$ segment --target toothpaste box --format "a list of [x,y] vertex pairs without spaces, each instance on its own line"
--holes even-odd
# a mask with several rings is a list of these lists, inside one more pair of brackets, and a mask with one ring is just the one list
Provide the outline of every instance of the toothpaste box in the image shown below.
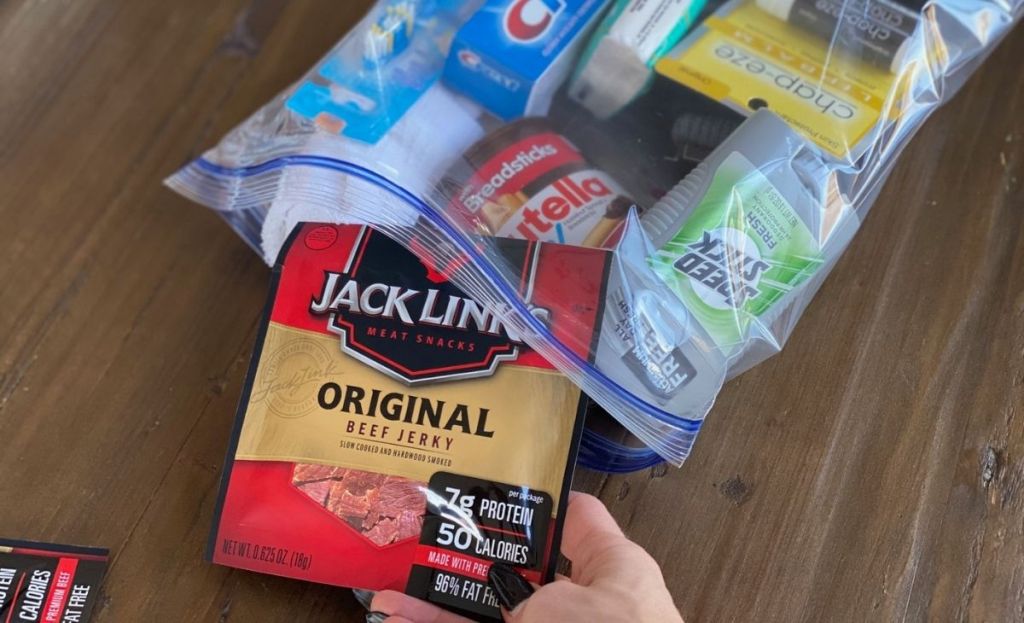
[[599,20],[610,0],[487,0],[456,34],[445,65],[443,79],[452,88],[475,100],[495,115],[506,120],[520,117],[546,114],[554,94],[571,71],[575,60],[591,29]]

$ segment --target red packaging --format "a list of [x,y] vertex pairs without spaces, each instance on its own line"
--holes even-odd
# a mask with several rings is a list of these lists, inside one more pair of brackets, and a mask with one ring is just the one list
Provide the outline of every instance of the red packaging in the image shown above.
[[[509,563],[535,582],[553,579],[564,508],[582,427],[580,390],[508,331],[495,312],[469,299],[445,277],[445,268],[423,260],[370,227],[305,224],[296,228],[275,269],[271,293],[238,412],[207,556],[219,564],[346,587],[402,590],[475,618],[500,619],[497,604],[485,580],[491,562]],[[522,266],[520,287],[525,299],[567,344],[593,344],[596,321],[600,318],[609,259],[606,251],[513,240],[499,241],[512,265]]]
[[484,235],[599,247],[613,247],[624,219],[634,204],[619,184],[607,173],[593,166],[569,140],[557,132],[548,120],[541,118],[526,118],[501,127],[471,147],[447,175],[443,187],[452,198],[450,209]]

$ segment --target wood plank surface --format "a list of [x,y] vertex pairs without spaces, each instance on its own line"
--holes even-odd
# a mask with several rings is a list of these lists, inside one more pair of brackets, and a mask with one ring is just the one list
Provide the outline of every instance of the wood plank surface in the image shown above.
[[[348,591],[210,566],[201,560],[223,456],[270,272],[216,216],[168,192],[159,182],[300,75],[362,14],[369,2],[257,0],[62,0],[0,1],[0,536],[110,547],[113,558],[97,621],[362,621],[362,613]],[[1024,190],[1024,31],[1018,29],[910,145],[858,237],[805,315],[784,353],[726,385],[686,466],[611,477],[581,471],[575,487],[601,495],[628,533],[662,562],[669,586],[688,621],[1024,621]]]

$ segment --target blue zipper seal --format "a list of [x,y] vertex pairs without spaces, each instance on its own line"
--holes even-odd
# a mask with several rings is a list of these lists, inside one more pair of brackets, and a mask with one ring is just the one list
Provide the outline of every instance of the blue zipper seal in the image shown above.
[[[276,157],[258,164],[240,167],[225,167],[203,158],[196,159],[192,164],[209,174],[224,177],[246,178],[294,166],[308,166],[350,174],[375,184],[392,195],[412,206],[454,241],[459,249],[473,260],[488,279],[517,310],[527,324],[557,349],[562,356],[590,374],[627,403],[658,421],[673,426],[683,432],[698,432],[704,421],[677,416],[644,402],[558,341],[542,323],[530,315],[516,294],[501,275],[497,275],[490,263],[469,240],[466,236],[428,204],[396,183],[374,171],[351,162],[320,156],[300,155]],[[623,456],[636,457],[632,452],[622,452]],[[621,446],[620,451],[632,451],[637,450]]]

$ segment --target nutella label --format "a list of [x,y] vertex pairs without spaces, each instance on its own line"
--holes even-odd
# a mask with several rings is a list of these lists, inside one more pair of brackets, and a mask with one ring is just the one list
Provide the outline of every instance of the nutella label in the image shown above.
[[519,238],[600,246],[623,217],[608,213],[613,200],[620,195],[615,181],[602,172],[591,168],[562,177],[531,198],[502,225],[495,234],[501,237]]
[[[496,145],[492,156],[474,164],[475,170],[454,201],[455,208],[467,216],[486,234],[501,237],[597,247],[608,245],[632,204],[620,185],[608,174],[591,166],[568,140],[554,132],[538,131],[518,135],[506,145]],[[484,142],[499,142],[509,134],[500,132]]]

